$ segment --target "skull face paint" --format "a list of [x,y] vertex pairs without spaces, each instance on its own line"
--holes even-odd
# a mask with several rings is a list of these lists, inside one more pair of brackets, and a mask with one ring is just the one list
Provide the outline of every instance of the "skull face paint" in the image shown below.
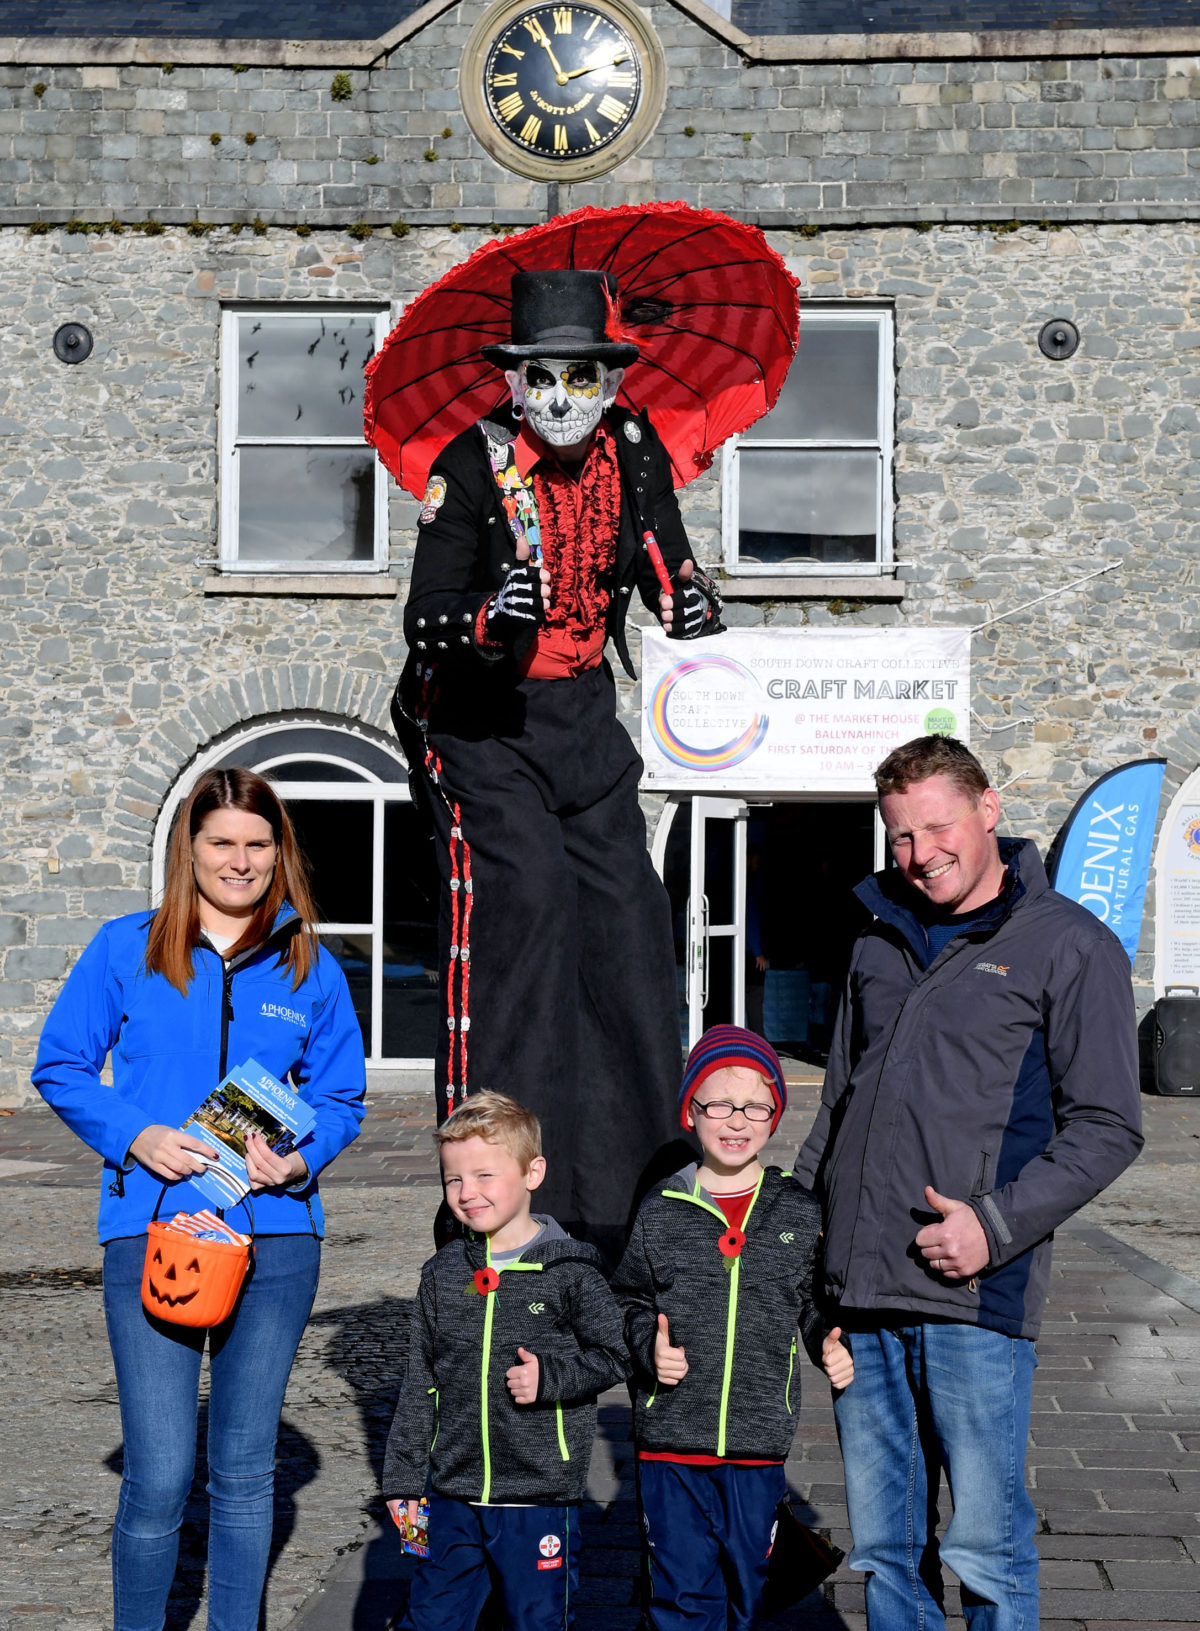
[[605,409],[615,400],[625,370],[611,369],[597,360],[547,357],[525,360],[518,371],[505,371],[515,408],[528,419],[534,432],[551,447],[569,447],[579,443],[593,432]]

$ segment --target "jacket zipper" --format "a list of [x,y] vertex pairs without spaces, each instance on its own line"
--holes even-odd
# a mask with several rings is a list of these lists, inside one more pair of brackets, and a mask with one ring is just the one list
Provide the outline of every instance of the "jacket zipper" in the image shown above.
[[[726,1440],[729,1400],[731,1390],[736,1331],[741,1258],[739,1254],[732,1262],[727,1304],[725,1352],[718,1426],[718,1438],[715,1452],[718,1457],[724,1457]],[[683,1192],[662,1191],[664,1198],[677,1198],[687,1200],[711,1213],[727,1226],[727,1220],[719,1208],[710,1205],[695,1192],[689,1195]],[[765,1173],[761,1173],[743,1219],[742,1232],[746,1233],[750,1218],[760,1193]],[[701,1188],[697,1177],[696,1191]]]
[[219,1072],[219,1080],[223,1080],[227,1073],[227,1068],[229,1026],[235,1019],[232,1002],[232,984],[233,968],[222,960],[222,985]]
[[[489,1384],[490,1360],[495,1299],[495,1291],[486,1294],[486,1300],[482,1349],[481,1398],[481,1431],[484,1471],[484,1476],[480,1499],[481,1505],[489,1502],[491,1483],[491,1469],[489,1423]],[[485,1266],[491,1267],[490,1240],[485,1240]]]
[[793,1336],[790,1346],[787,1381],[785,1392],[785,1404],[789,1414],[793,1413],[790,1401],[790,1388],[793,1377],[794,1367],[797,1350],[797,1339]]
[[[480,1421],[484,1469],[484,1476],[480,1503],[486,1505],[490,1496],[492,1471],[491,1467],[489,1417],[489,1389],[490,1363],[495,1302],[497,1291],[487,1293],[482,1347]],[[542,1271],[542,1263],[518,1263],[502,1264],[497,1269],[498,1273],[517,1270]],[[485,1265],[492,1268],[490,1240],[485,1236]],[[563,1444],[560,1406],[560,1446]]]

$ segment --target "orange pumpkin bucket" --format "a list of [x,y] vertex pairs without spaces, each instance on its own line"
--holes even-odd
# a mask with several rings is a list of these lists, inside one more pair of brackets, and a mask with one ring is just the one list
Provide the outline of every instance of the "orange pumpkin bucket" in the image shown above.
[[232,1314],[253,1261],[253,1245],[230,1241],[196,1238],[157,1220],[157,1205],[154,1217],[147,1226],[147,1243],[140,1296],[145,1310],[157,1319],[193,1328],[209,1328],[222,1323]]

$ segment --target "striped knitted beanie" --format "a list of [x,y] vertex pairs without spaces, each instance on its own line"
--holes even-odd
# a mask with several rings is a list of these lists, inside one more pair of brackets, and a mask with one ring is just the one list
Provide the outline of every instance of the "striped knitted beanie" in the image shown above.
[[687,1127],[686,1116],[691,1099],[702,1082],[715,1071],[731,1066],[742,1066],[756,1071],[765,1078],[776,1101],[777,1108],[771,1124],[771,1133],[776,1130],[787,1103],[787,1093],[783,1070],[776,1052],[764,1038],[744,1028],[728,1024],[719,1024],[708,1029],[690,1052],[685,1068],[679,1100],[681,1126]]

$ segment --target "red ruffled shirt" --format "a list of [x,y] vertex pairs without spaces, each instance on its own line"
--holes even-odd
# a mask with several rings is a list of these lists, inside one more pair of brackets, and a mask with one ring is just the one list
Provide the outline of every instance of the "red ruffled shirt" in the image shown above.
[[524,422],[514,444],[515,465],[523,479],[532,473],[544,564],[550,575],[551,598],[544,623],[520,667],[523,676],[550,679],[572,677],[600,665],[606,638],[606,621],[611,595],[609,584],[615,559],[620,512],[620,481],[615,442],[607,425],[601,420],[578,475],[569,474],[548,446]]

